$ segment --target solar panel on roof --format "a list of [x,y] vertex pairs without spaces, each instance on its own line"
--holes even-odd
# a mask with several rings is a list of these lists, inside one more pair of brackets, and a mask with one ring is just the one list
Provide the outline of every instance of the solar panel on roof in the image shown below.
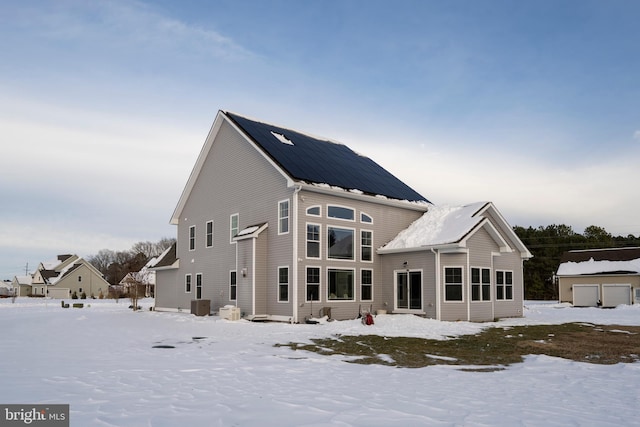
[[251,120],[227,111],[226,115],[295,180],[319,184],[326,184],[349,190],[356,189],[370,195],[381,195],[392,199],[429,202],[428,200],[369,158],[358,154],[345,145],[317,138],[293,130]]

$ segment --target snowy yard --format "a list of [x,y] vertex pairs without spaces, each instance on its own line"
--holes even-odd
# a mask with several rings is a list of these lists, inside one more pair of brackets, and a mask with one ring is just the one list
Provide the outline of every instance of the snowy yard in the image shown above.
[[[544,356],[528,356],[525,361],[495,372],[463,372],[459,366],[437,366],[415,369],[345,363],[340,356],[325,356],[273,346],[278,343],[299,342],[340,334],[372,334],[433,338],[473,333],[496,323],[440,322],[407,315],[377,316],[374,326],[364,326],[357,320],[308,325],[269,323],[230,322],[216,317],[198,317],[185,313],[156,313],[147,309],[154,301],[144,300],[142,312],[130,312],[128,301],[98,300],[85,302],[85,308],[61,309],[59,300],[0,299],[0,323],[2,327],[0,378],[0,403],[70,403],[72,426],[424,426],[640,426],[640,364],[593,365]],[[615,309],[573,308],[560,304],[527,302],[524,318],[501,321],[498,325],[555,324],[577,321],[601,324],[640,325],[640,306],[622,306]],[[175,348],[152,348],[157,345]]]

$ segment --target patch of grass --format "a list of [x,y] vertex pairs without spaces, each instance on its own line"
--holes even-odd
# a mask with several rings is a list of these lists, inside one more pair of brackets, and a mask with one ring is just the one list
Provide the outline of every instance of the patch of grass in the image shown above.
[[375,364],[411,368],[423,367],[433,365],[453,365],[478,366],[478,368],[465,368],[465,370],[482,371],[490,371],[502,369],[510,364],[522,362],[524,354],[543,354],[583,362],[602,364],[628,363],[640,360],[640,327],[569,323],[560,325],[537,325],[502,328],[489,328],[476,335],[468,335],[441,340],[401,337],[386,337],[374,335],[356,336],[337,336],[321,339],[313,339],[311,344],[296,343],[280,344],[275,345],[289,347],[295,350],[309,351],[324,355],[343,355],[350,363]]

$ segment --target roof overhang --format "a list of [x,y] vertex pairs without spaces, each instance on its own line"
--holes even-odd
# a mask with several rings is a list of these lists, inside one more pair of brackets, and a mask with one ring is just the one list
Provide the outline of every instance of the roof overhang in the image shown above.
[[312,192],[329,195],[338,196],[355,200],[362,201],[373,202],[377,204],[396,207],[400,207],[421,212],[426,212],[432,204],[428,202],[416,202],[404,200],[391,199],[384,196],[375,196],[363,193],[357,190],[339,188],[335,187],[312,184],[305,182],[294,182],[292,186],[298,186],[304,191]]
[[249,239],[254,239],[258,237],[267,227],[268,229],[268,223],[261,224],[249,226],[240,231],[232,241],[239,241]]

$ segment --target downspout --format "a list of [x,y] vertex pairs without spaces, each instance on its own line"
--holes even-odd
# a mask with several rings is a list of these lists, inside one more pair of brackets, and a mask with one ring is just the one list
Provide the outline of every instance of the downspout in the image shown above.
[[435,288],[436,294],[436,302],[435,306],[436,312],[436,320],[441,320],[441,295],[440,272],[440,259],[439,252],[433,248],[431,248],[431,252],[435,255],[435,278],[436,284]]
[[467,286],[466,292],[467,296],[466,300],[467,310],[467,321],[471,321],[471,294],[470,261],[470,256],[469,251],[467,251],[466,262],[466,278]]
[[293,238],[292,247],[293,256],[292,265],[292,274],[293,282],[292,297],[293,302],[292,315],[292,323],[298,323],[298,309],[299,305],[298,298],[298,195],[302,188],[302,185],[296,185],[294,191],[292,199],[292,213],[291,217],[292,225],[292,240]]

